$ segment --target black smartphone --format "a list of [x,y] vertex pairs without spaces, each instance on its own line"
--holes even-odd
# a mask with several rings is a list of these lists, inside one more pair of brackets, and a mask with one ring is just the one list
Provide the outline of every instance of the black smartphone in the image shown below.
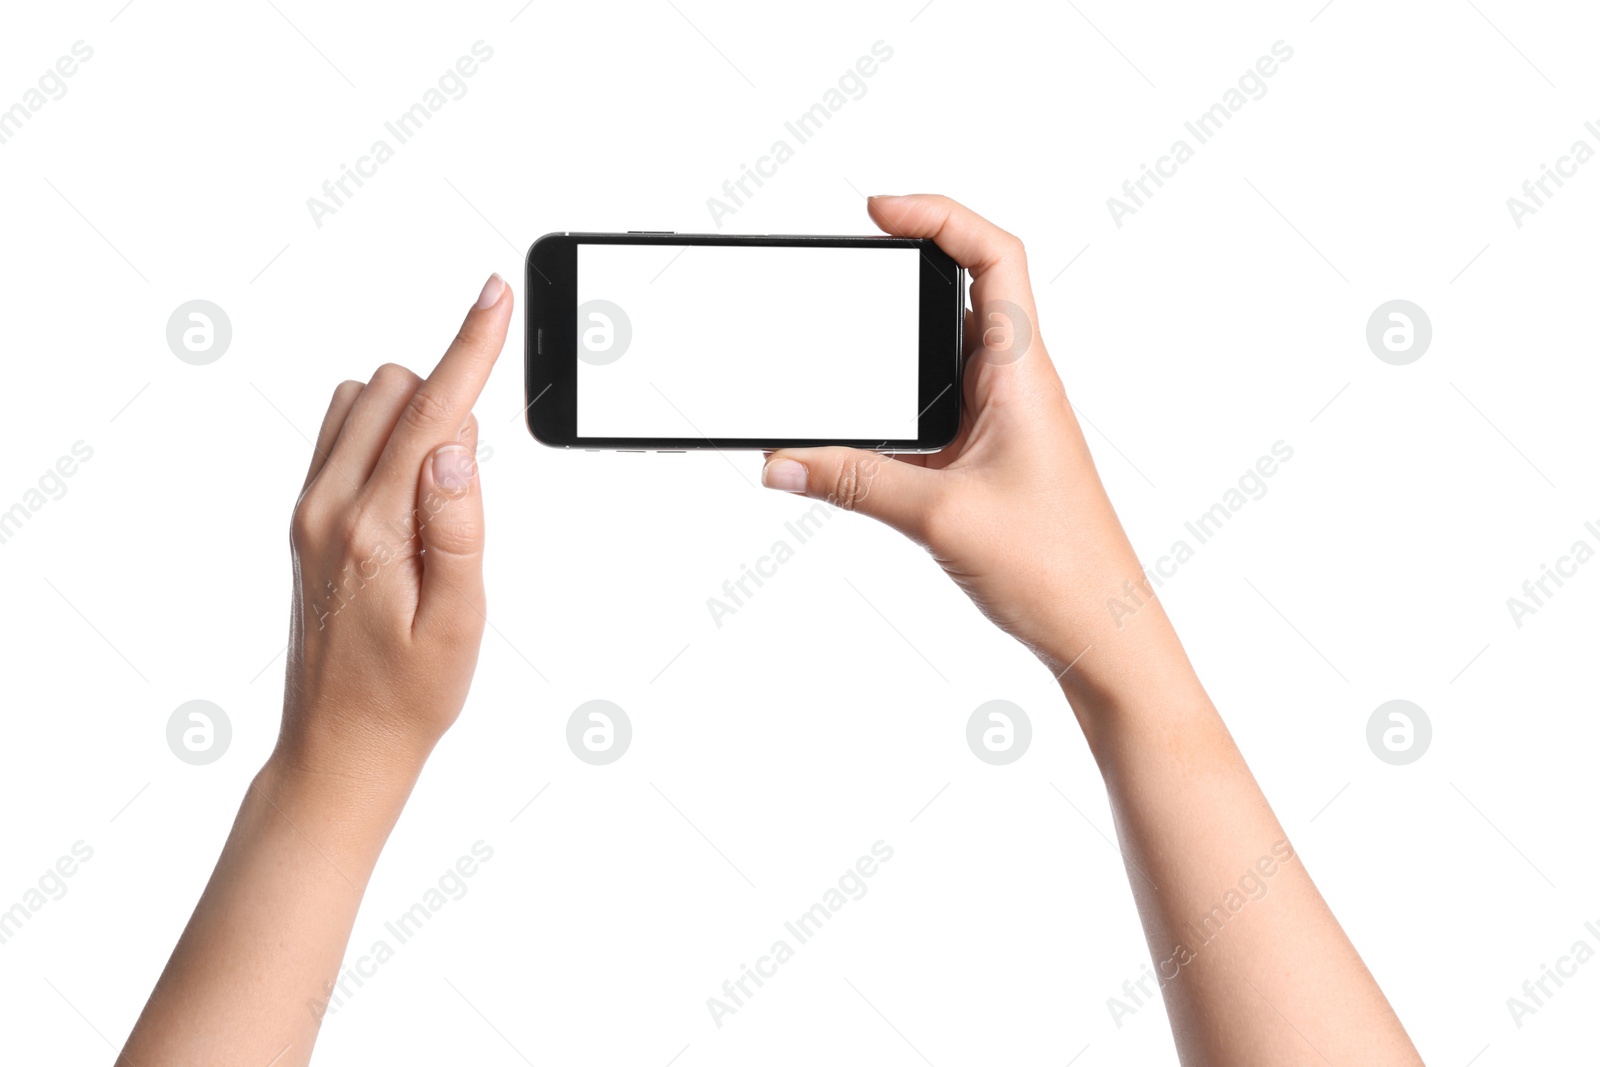
[[888,237],[748,236],[631,232],[623,234],[553,233],[540,238],[527,253],[525,296],[527,425],[536,440],[554,447],[617,450],[759,449],[836,445],[902,452],[935,452],[953,440],[959,425],[966,274],[956,262],[929,240]]

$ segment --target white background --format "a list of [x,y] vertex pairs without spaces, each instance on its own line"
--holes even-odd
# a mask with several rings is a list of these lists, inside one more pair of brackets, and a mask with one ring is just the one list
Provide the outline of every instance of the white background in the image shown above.
[[[914,249],[742,247],[579,244],[577,256],[577,305],[601,299],[620,307],[632,326],[623,353],[606,363],[577,362],[577,432],[583,437],[696,438],[824,438],[887,441],[917,438],[921,253]],[[579,314],[579,339],[597,325]],[[621,340],[612,323],[612,335],[598,340],[614,348]]]
[[[78,439],[95,455],[0,553],[5,659],[0,905],[9,905],[80,838],[95,855],[0,953],[7,1060],[103,1063],[125,1036],[197,898],[246,786],[275,737],[288,599],[287,520],[320,415],[336,383],[390,360],[430,367],[491,269],[518,279],[526,244],[552,229],[706,229],[707,202],[880,39],[894,56],[724,227],[730,232],[869,232],[861,194],[935,189],[955,195],[1027,239],[1044,330],[1131,537],[1150,560],[1279,439],[1295,456],[1162,593],[1201,672],[1304,861],[1433,1065],[1592,1060],[1600,963],[1589,964],[1518,1030],[1505,1002],[1600,919],[1593,825],[1598,562],[1517,629],[1505,602],[1600,519],[1594,472],[1596,161],[1517,229],[1505,201],[1600,118],[1595,14],[1584,5],[1348,0],[1127,8],[1108,3],[562,4],[349,5],[109,1],[16,8],[0,37],[0,103],[9,104],[80,38],[95,55],[0,153],[7,390],[0,505],[10,506]],[[1114,1025],[1105,1003],[1148,959],[1095,768],[1047,672],[981,618],[918,550],[868,520],[838,514],[719,630],[704,602],[770,546],[803,504],[757,487],[759,456],[566,454],[536,447],[519,424],[521,337],[514,335],[482,401],[493,623],[467,712],[436,753],[377,872],[351,945],[363,949],[480,838],[495,857],[322,1031],[320,1062],[675,1063],[1173,1063],[1159,1006]],[[896,856],[822,934],[719,1031],[704,1003],[879,838]],[[1295,54],[1247,107],[1120,230],[1105,203],[1281,39]],[[481,38],[495,56],[320,229],[305,204]],[[567,715],[596,696],[629,710],[634,747],[608,768],[580,764],[563,743]],[[1433,747],[1411,767],[1381,764],[1364,742],[1368,714],[1392,697],[1417,701],[1434,723]],[[1029,710],[1033,749],[1009,768],[979,763],[963,740],[971,709],[999,697]],[[225,707],[235,738],[219,763],[191,768],[166,749],[167,716],[194,697]],[[228,310],[233,347],[210,367],[179,363],[163,337],[170,311],[197,297]],[[1397,297],[1427,309],[1435,341],[1412,366],[1382,364],[1363,340],[1371,310]]]

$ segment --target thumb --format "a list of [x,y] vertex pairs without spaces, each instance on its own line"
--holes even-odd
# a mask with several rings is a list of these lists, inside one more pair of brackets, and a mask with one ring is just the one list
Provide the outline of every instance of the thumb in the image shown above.
[[761,474],[765,487],[795,493],[875,518],[919,541],[923,540],[938,472],[901,462],[891,455],[839,446],[800,449],[782,449],[771,454]]
[[417,518],[420,542],[423,549],[421,586],[415,626],[422,628],[437,625],[470,633],[481,631],[484,599],[482,572],[484,521],[476,458],[472,449],[462,444],[447,444],[433,451],[423,463],[419,483]]

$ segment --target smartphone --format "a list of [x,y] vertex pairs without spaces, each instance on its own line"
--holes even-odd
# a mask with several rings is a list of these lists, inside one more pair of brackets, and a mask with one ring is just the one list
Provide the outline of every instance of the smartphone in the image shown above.
[[952,441],[959,427],[966,272],[930,240],[889,237],[749,236],[631,232],[627,233],[553,233],[540,238],[528,251],[525,288],[526,422],[534,438],[549,446],[598,450],[766,449],[836,445],[900,452],[935,452]]

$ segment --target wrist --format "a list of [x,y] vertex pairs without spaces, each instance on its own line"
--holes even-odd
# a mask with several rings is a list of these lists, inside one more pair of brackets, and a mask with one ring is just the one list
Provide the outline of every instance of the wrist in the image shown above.
[[1085,729],[1108,720],[1159,714],[1162,708],[1192,707],[1209,702],[1175,630],[1158,601],[1151,599],[1145,603],[1137,618],[1121,620],[1108,613],[1093,615],[1074,626],[1070,637],[1052,641],[1036,651],[1057,682]]
[[345,886],[359,899],[406,801],[409,785],[401,790],[398,782],[368,783],[311,773],[274,753],[255,776],[246,794],[234,832],[256,843],[277,842],[279,847],[304,856],[309,878],[314,871],[329,889],[342,892]]
[[293,820],[292,811],[313,823],[335,826],[356,835],[386,837],[403,808],[419,776],[422,762],[388,759],[380,761],[356,759],[323,760],[281,740],[258,773],[251,788]]
[[286,700],[279,736],[270,759],[293,784],[321,791],[409,793],[438,739],[438,734],[423,734],[408,728],[406,709],[364,706],[340,700],[296,695]]

